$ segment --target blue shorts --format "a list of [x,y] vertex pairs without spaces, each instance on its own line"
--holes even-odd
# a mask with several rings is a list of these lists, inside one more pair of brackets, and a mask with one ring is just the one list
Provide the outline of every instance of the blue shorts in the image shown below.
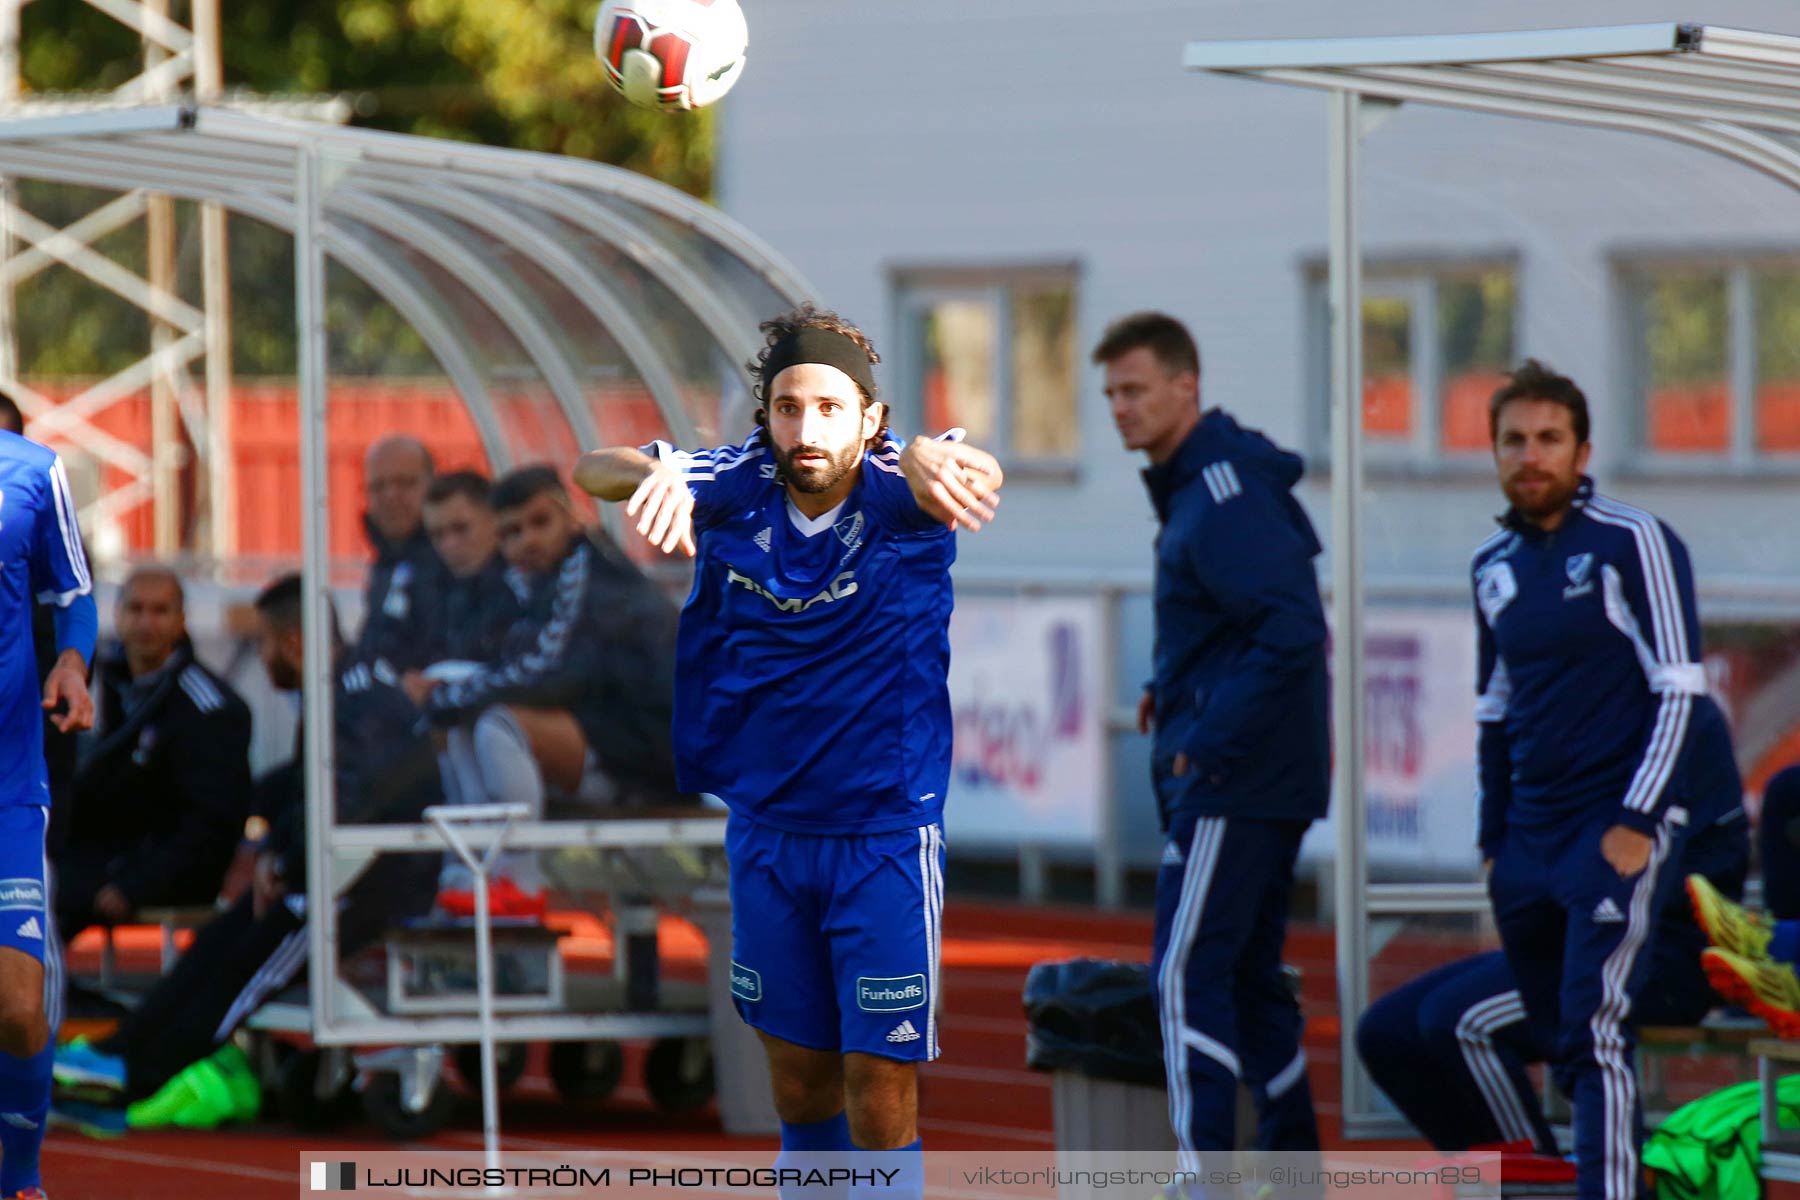
[[797,1045],[823,1051],[868,1053],[903,1061],[930,1061],[938,1056],[936,1014],[940,957],[944,850],[941,826],[863,835],[809,835],[784,832],[733,814],[728,821],[726,841],[733,920],[731,989],[738,1012],[753,1028]]
[[43,963],[46,953],[46,936],[50,927],[45,842],[48,809],[41,805],[0,805],[0,945],[20,950]]

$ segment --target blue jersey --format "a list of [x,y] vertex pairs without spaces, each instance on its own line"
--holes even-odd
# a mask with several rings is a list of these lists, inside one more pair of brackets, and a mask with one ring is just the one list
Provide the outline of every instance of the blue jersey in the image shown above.
[[1682,808],[1699,823],[1714,818],[1741,798],[1719,794],[1714,759],[1729,742],[1722,714],[1708,695],[1692,576],[1686,548],[1675,534],[1652,515],[1593,493],[1586,479],[1563,524],[1550,533],[1512,517],[1476,551],[1472,570],[1479,639],[1478,717],[1481,722],[1481,847],[1491,857],[1508,825],[1541,828],[1570,820],[1602,817],[1650,833],[1670,808]]
[[739,446],[685,453],[660,442],[645,449],[681,470],[693,495],[698,558],[693,588],[681,614],[677,645],[674,741],[680,790],[713,793],[749,819],[797,834],[875,833],[925,826],[940,819],[950,768],[953,727],[947,685],[954,535],[919,509],[899,469],[900,444],[892,441],[864,455],[858,483],[839,508],[810,520],[793,507],[765,438],[760,430]]
[[43,719],[33,627],[33,605],[39,601],[65,607],[92,589],[68,483],[62,464],[53,451],[10,432],[0,431],[0,805],[48,805],[50,798],[43,749]]

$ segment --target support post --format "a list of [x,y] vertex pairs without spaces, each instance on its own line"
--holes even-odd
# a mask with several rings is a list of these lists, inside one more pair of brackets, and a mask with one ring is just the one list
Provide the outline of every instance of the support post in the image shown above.
[[304,658],[302,676],[306,817],[308,836],[307,874],[309,950],[313,967],[309,974],[309,998],[315,1026],[328,1027],[332,1024],[337,970],[337,923],[329,870],[334,812],[333,627],[329,593],[325,261],[322,233],[322,184],[318,145],[309,139],[296,155],[296,307],[299,391]]
[[1333,649],[1333,721],[1336,773],[1336,827],[1335,902],[1339,1008],[1343,1019],[1340,1040],[1342,1111],[1347,1123],[1372,1107],[1369,1079],[1358,1066],[1354,1028],[1368,1000],[1366,823],[1364,799],[1362,528],[1360,506],[1362,491],[1362,338],[1360,246],[1360,98],[1357,92],[1340,90],[1330,93],[1330,242],[1328,286],[1331,336],[1331,441]]

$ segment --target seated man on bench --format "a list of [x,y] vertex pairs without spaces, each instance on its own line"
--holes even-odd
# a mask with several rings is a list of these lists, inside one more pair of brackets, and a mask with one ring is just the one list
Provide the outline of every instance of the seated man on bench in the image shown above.
[[[301,728],[293,759],[264,778],[264,787],[279,797],[272,832],[257,860],[252,888],[197,935],[191,947],[109,1039],[58,1048],[53,1076],[64,1099],[55,1110],[68,1121],[95,1132],[171,1124],[212,1125],[229,1116],[245,1070],[234,1048],[214,1059],[234,1031],[267,999],[305,971],[308,953],[303,745],[308,732]],[[437,766],[429,741],[416,732],[417,713],[385,666],[348,662],[332,618],[340,653],[334,696],[337,820],[346,823],[418,822],[426,806],[443,802]],[[346,957],[377,941],[394,921],[429,909],[437,864],[428,854],[394,854],[377,857],[339,902],[339,951]],[[303,592],[299,575],[287,575],[274,581],[256,600],[259,650],[272,683],[281,690],[301,687]],[[125,1102],[126,1108],[67,1102],[72,1096]],[[191,1071],[198,1073],[186,1088],[174,1087]]]
[[151,565],[134,569],[119,591],[114,618],[120,644],[96,664],[97,744],[84,757],[74,778],[68,814],[56,811],[51,833],[58,929],[67,940],[92,923],[123,924],[145,906],[212,905],[243,833],[251,793],[249,708],[230,686],[196,659],[185,625],[184,592],[180,579],[166,567]]
[[[509,579],[523,600],[523,616],[511,627],[497,660],[450,681],[409,672],[403,685],[434,725],[446,731],[445,776],[453,804],[520,802],[541,818],[549,788],[590,810],[677,802],[671,733],[675,608],[602,532],[584,528],[557,473],[547,465],[517,469],[495,483],[490,493]],[[541,881],[532,855],[508,855],[489,890],[494,915],[530,915],[543,912]],[[439,907],[459,916],[473,913],[472,893],[453,884],[439,894]]]
[[[1555,1031],[1532,1028],[1503,952],[1493,951],[1442,966],[1376,1001],[1364,1014],[1357,1028],[1358,1049],[1371,1076],[1417,1130],[1439,1150],[1456,1151],[1529,1141],[1541,1155],[1560,1154],[1526,1070],[1528,1063],[1550,1061]],[[1656,931],[1650,980],[1632,1015],[1636,1025],[1694,1025],[1719,1003],[1700,967],[1705,939],[1686,896],[1677,891],[1661,915]],[[1682,869],[1708,881],[1720,892],[1741,897],[1748,866],[1748,820],[1739,806],[1690,838],[1683,852]]]

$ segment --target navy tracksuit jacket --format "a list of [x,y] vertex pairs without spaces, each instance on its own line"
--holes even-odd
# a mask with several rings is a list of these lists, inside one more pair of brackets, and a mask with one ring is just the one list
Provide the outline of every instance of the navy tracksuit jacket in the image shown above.
[[[1158,881],[1153,961],[1169,1084],[1171,1119],[1187,1165],[1202,1151],[1232,1148],[1238,1079],[1249,1082],[1260,1106],[1259,1149],[1316,1149],[1318,1138],[1300,1043],[1301,1015],[1279,974],[1294,863],[1305,827],[1327,811],[1330,772],[1326,628],[1313,565],[1320,543],[1291,490],[1302,474],[1301,460],[1217,409],[1206,412],[1172,458],[1143,472],[1162,529],[1157,540],[1153,779],[1167,842]],[[1180,776],[1173,772],[1178,753],[1191,764]]]
[[[1533,1024],[1557,1028],[1554,1067],[1574,1105],[1581,1200],[1635,1200],[1640,1194],[1641,1109],[1634,1063],[1634,1007],[1650,971],[1655,920],[1680,882],[1678,864],[1688,831],[1714,821],[1741,798],[1717,773],[1730,759],[1729,732],[1706,688],[1692,576],[1686,549],[1672,531],[1647,513],[1597,495],[1587,479],[1560,528],[1548,533],[1510,514],[1475,554],[1472,571],[1479,630],[1480,845],[1494,863],[1488,882],[1503,946]],[[1647,868],[1623,878],[1601,857],[1601,837],[1618,824],[1654,838]]]

